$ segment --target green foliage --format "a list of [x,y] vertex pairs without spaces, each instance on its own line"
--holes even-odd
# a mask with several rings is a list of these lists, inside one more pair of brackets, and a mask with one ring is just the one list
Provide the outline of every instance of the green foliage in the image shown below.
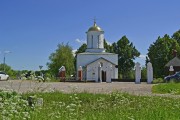
[[85,52],[85,51],[87,47],[87,45],[86,44],[82,44],[79,49],[78,48],[75,54],[78,55],[76,54],[81,53]]
[[176,31],[173,35],[172,38],[178,41],[179,45],[180,43],[180,30]]
[[87,45],[86,44],[82,44],[79,48],[78,50],[77,48],[77,52],[76,50],[75,55],[74,66],[76,69],[76,61],[77,55],[78,53],[82,53],[86,51]]
[[15,79],[17,77],[18,71],[13,70],[11,67],[6,64],[4,65],[5,64],[0,64],[0,71],[4,71],[5,68],[6,75],[7,74],[12,78],[10,79]]
[[164,83],[165,82],[164,79],[160,78],[156,78],[158,79],[155,79],[151,82],[154,84],[160,83]]
[[130,71],[134,68],[135,64],[133,60],[140,55],[139,51],[136,49],[132,42],[130,42],[126,36],[124,36],[115,44],[113,44],[115,53],[118,54],[118,68],[119,74],[122,74],[124,79],[125,78],[128,76],[129,71]]
[[0,119],[5,120],[15,120],[30,119],[30,113],[34,108],[35,107],[31,107],[28,105],[28,101],[22,98],[22,96],[13,91],[7,90],[0,90]]
[[166,83],[160,84],[153,86],[152,91],[154,93],[158,93],[163,94],[167,93],[172,94],[180,94],[180,83],[169,82],[171,83]]
[[106,52],[113,53],[114,53],[113,48],[113,46],[108,44],[104,38],[104,47],[106,50]]
[[49,70],[42,70],[40,71],[35,71],[35,73],[36,79],[34,80],[39,80],[41,83],[41,81],[46,82],[54,82],[58,80],[54,80],[57,78],[51,74]]
[[171,38],[166,34],[163,38],[159,37],[158,38],[153,44],[151,44],[148,50],[148,56],[150,60],[151,64],[152,63],[154,75],[156,77],[164,77],[165,75],[165,69],[164,69],[166,64],[173,58],[172,51],[174,49],[176,49],[179,54],[180,50],[180,47],[176,40],[175,40]]
[[65,94],[57,92],[52,92],[54,93],[35,93],[37,96],[43,98],[44,102],[44,105],[40,108],[36,110],[36,112],[31,113],[31,119],[36,120],[43,120],[47,119],[54,120],[66,120],[75,119],[80,120],[84,119],[89,120],[121,120],[119,119],[126,120],[130,119],[141,120],[151,120],[164,119],[162,120],[173,119],[171,120],[179,119],[180,113],[179,114],[180,106],[180,100],[179,98],[175,99],[171,98],[159,97],[147,96],[149,97],[143,96],[135,96],[121,93],[101,94],[79,93],[75,93]]
[[47,65],[49,69],[49,70],[53,75],[57,75],[58,73],[58,71],[61,66],[65,66],[66,70],[66,75],[68,76],[74,73],[74,57],[72,53],[72,49],[68,44],[64,45],[62,42],[62,44],[58,44],[56,51],[49,56],[50,63],[49,61],[47,64]]
[[[139,120],[140,119],[153,120],[161,118],[162,119],[179,119],[180,113],[179,114],[180,106],[180,98],[172,98],[153,96],[135,96],[123,93],[116,92],[109,94],[102,94],[80,93],[72,93],[66,94],[58,92],[40,93],[29,93],[20,95],[15,92],[0,91],[0,102],[1,100],[0,108],[1,112],[0,115],[0,119],[13,119],[11,120],[20,119],[43,120],[49,119],[50,120],[66,120],[75,119],[82,120],[80,119],[95,120],[93,119],[100,120],[115,120],[124,119],[122,120],[131,119],[135,119]],[[41,97],[43,101],[43,106],[36,106],[37,102],[36,99]],[[27,99],[30,96],[35,99],[32,101],[33,105],[29,107]],[[179,86],[175,88],[180,88]]]
[[173,83],[180,83],[180,80],[178,79],[172,78],[174,79],[169,79],[171,80],[166,82]]
[[0,64],[0,71],[4,71],[5,70],[7,72],[11,71],[11,67],[6,64]]
[[147,71],[146,67],[142,67],[141,74],[141,78],[143,79],[147,79]]
[[131,79],[135,79],[135,72],[136,71],[132,70],[128,72],[128,74],[127,78]]

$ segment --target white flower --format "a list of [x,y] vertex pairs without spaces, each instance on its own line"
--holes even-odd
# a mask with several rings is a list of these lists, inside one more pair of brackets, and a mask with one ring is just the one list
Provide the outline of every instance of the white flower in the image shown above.
[[76,107],[76,104],[71,103],[70,106],[75,107]]

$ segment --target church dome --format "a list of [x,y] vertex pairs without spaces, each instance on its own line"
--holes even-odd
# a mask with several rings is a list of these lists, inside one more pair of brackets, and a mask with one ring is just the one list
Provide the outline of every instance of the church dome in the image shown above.
[[94,22],[94,25],[88,29],[88,33],[90,31],[103,31],[100,27],[96,25],[96,22]]

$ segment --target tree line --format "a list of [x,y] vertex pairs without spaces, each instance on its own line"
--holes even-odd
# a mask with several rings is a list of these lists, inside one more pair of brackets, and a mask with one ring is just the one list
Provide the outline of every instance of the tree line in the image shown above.
[[[166,34],[162,37],[159,36],[149,47],[148,50],[147,57],[145,62],[147,63],[149,61],[152,63],[153,67],[154,77],[163,77],[167,75],[165,69],[165,65],[174,57],[172,53],[173,49],[177,51],[177,53],[180,53],[180,30],[178,30],[171,36],[170,36]],[[119,78],[134,78],[134,67],[135,65],[134,60],[141,55],[140,54],[140,53],[129,39],[125,36],[121,37],[118,41],[111,44],[107,44],[106,40],[104,40],[104,47],[106,50],[106,52],[114,53],[118,54],[118,69],[119,73],[118,74]],[[75,53],[75,55],[73,55],[72,50],[73,50],[71,46],[67,43],[66,44],[62,43],[58,44],[57,48],[54,52],[50,54],[49,58],[49,62],[47,62],[48,70],[46,70],[46,73],[51,75],[52,76],[57,76],[59,68],[62,66],[66,66],[66,76],[75,75],[76,55],[79,53],[85,52],[87,45],[83,43]],[[15,77],[18,73],[18,71],[12,70],[10,66],[6,65],[5,64],[6,73],[10,75]],[[146,69],[144,66],[142,69],[142,78],[146,78]],[[3,71],[4,67],[4,64],[0,64],[0,71]],[[180,54],[178,54],[179,58]]]
[[[170,38],[170,36],[166,34],[162,37],[159,36],[156,41],[149,45],[146,61],[146,64],[149,60],[152,64],[154,69],[154,76],[157,77],[161,77],[165,76],[165,64],[173,58],[172,51],[173,49],[177,50],[178,53],[180,53],[180,30],[177,30]],[[118,54],[118,62],[119,78],[124,78],[133,77],[134,75],[132,71],[134,70],[135,63],[134,62],[135,59],[140,56],[140,53],[129,39],[125,36],[121,37],[118,41],[111,44],[111,45],[107,44],[106,40],[104,40],[104,47],[106,50],[106,52],[114,53]],[[85,52],[87,45],[83,43],[75,53],[75,57],[72,52],[72,47],[67,43],[68,44],[60,43],[62,44],[58,44],[56,51],[49,56],[49,61],[47,64],[48,67],[50,72],[55,75],[58,73],[58,69],[62,66],[66,66],[67,75],[70,75],[75,74],[76,55],[79,53]],[[142,67],[142,76],[146,76],[146,69]]]
[[149,61],[151,62],[154,69],[153,68],[154,76],[157,77],[163,77],[167,75],[166,71],[165,70],[165,65],[174,57],[173,54],[173,50],[175,50],[177,51],[177,55],[179,58],[180,48],[180,30],[177,30],[170,38],[170,36],[166,34],[162,37],[159,36],[155,42],[151,44],[148,50],[147,56],[150,58],[146,58],[146,62]]

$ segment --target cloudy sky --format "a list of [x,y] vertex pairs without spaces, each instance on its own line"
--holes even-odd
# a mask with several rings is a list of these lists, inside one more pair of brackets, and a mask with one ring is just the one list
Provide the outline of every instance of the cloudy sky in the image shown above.
[[95,0],[28,0],[0,0],[0,63],[3,63],[4,51],[11,51],[11,53],[6,54],[6,63],[14,69],[19,70],[25,69],[32,70],[38,70],[40,65],[44,65],[43,69],[47,69],[46,65],[49,55],[56,50],[58,43],[68,43],[75,50],[79,48],[82,44],[86,42],[86,32],[93,24],[94,16],[97,20],[97,24],[105,31],[105,38],[110,43],[117,42],[122,36],[126,35],[131,42],[132,42],[141,53],[141,58],[137,59],[140,63],[144,64],[144,58],[150,45],[160,36],[162,37],[165,33],[171,35],[176,31],[180,29],[180,13],[179,15],[180,7],[180,0],[174,0],[173,1],[167,0]]

